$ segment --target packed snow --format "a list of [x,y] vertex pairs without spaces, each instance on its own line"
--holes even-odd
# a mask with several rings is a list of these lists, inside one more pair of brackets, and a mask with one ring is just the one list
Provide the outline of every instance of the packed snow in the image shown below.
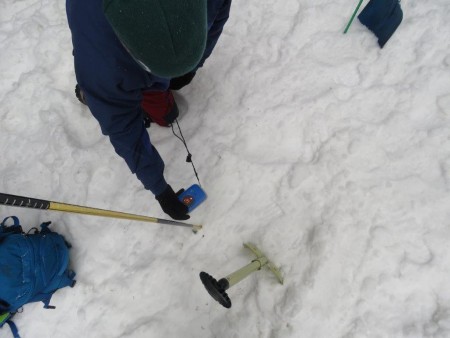
[[[383,50],[378,47],[376,37],[356,20],[346,35],[342,33],[358,1],[330,0],[234,1],[230,18],[214,52],[192,82],[176,95],[182,113],[179,121],[209,199],[191,214],[190,222],[205,225],[197,235],[182,227],[1,206],[1,216],[18,215],[26,229],[48,220],[72,243],[71,266],[77,273],[77,286],[58,291],[51,300],[56,310],[44,310],[41,303],[29,304],[14,318],[23,338],[97,338],[310,337],[450,337],[450,26],[450,2],[446,0],[402,1],[404,20]],[[76,101],[71,39],[63,0],[0,0],[0,125],[1,169],[0,192],[150,216],[167,218],[150,192],[145,190],[114,150],[87,108]],[[201,270],[221,279],[255,258],[242,244],[253,241],[282,272],[286,280],[282,286],[266,267],[227,290],[233,305],[227,310],[209,296],[198,277]],[[150,127],[150,137],[166,163],[166,178],[175,190],[196,183],[182,143],[174,137],[170,128]],[[0,337],[11,337],[8,327],[1,329]]]

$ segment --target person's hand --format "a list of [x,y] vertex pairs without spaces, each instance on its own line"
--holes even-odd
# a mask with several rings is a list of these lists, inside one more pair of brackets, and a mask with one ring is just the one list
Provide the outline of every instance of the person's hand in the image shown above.
[[190,83],[194,77],[196,73],[197,72],[190,72],[188,73],[183,75],[179,77],[173,78],[170,81],[170,83],[169,88],[172,90],[179,90]]
[[186,220],[190,218],[188,214],[188,207],[181,202],[179,200],[177,196],[173,190],[169,184],[164,192],[155,197],[161,206],[162,210],[172,218],[176,220]]

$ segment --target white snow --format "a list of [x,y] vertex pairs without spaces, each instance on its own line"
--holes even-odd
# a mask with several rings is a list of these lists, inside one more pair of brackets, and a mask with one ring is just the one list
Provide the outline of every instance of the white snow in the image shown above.
[[[182,90],[177,97],[182,110],[181,125],[209,199],[193,213],[190,222],[204,224],[204,230],[195,235],[186,228],[61,213],[1,207],[1,216],[18,215],[27,229],[47,220],[73,244],[71,258],[78,282],[75,288],[59,290],[51,301],[58,309],[45,311],[39,303],[28,305],[15,319],[23,338],[201,337],[313,337],[450,337],[450,34],[450,2],[446,0],[403,1],[404,21],[382,51],[374,35],[356,20],[347,35],[341,34],[358,1],[330,0],[234,1],[229,21],[215,51],[189,87]],[[0,192],[165,218],[151,193],[145,190],[114,151],[89,111],[76,100],[70,31],[67,25],[64,0],[1,0],[0,5]],[[254,256],[241,245],[248,241],[255,243],[284,272],[285,284],[281,286],[267,269],[257,272],[227,291],[234,305],[228,311],[209,296],[197,276],[203,270],[220,279],[251,261]],[[175,189],[196,183],[183,146],[169,129],[152,126],[148,132],[166,163],[166,178]],[[2,329],[0,337],[11,337],[8,328]]]

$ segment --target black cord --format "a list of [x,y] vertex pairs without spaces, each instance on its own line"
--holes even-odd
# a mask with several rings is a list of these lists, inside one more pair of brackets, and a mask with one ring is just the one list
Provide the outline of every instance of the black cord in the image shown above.
[[32,230],[33,232],[34,230],[34,234],[38,234],[39,232],[39,230],[35,227],[34,227],[30,229],[29,230],[27,233],[28,236]]
[[178,127],[178,128],[180,135],[181,136],[177,135],[174,129],[173,122],[171,125],[172,131],[175,137],[177,137],[184,145],[188,154],[186,158],[186,162],[190,162],[193,168],[194,173],[196,177],[200,187],[201,187],[200,180],[193,161],[192,160],[192,155],[189,150],[187,144],[183,135],[179,124],[177,118],[175,121]]

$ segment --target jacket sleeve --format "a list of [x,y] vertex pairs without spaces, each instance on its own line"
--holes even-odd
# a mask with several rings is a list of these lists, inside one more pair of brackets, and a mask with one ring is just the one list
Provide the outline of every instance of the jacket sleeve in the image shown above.
[[207,38],[206,47],[202,58],[197,68],[202,67],[205,61],[211,54],[223,30],[224,25],[228,19],[231,5],[231,0],[208,0],[208,34]]
[[74,49],[75,72],[78,83],[85,94],[87,103],[93,115],[98,121],[103,133],[108,136],[115,150],[126,162],[131,171],[135,173],[146,189],[157,195],[164,191],[167,186],[164,176],[164,164],[156,149],[152,145],[148,134],[143,123],[143,113],[141,107],[142,89],[166,90],[168,83],[152,77],[140,68],[122,46],[102,13],[102,2],[89,0],[68,0],[66,6],[69,25],[71,30]]
[[[146,189],[150,190],[154,195],[158,195],[164,191],[167,186],[163,173],[164,171],[164,164],[156,148],[151,144],[149,136],[143,122],[143,112],[140,106],[142,95],[141,90],[126,91],[121,88],[116,79],[96,79],[96,75],[91,75],[88,82],[82,81],[82,76],[78,76],[80,85],[85,94],[87,103],[94,117],[98,120],[103,134],[109,136],[111,142],[117,154],[121,156],[126,162],[132,173],[135,173]],[[79,70],[78,75],[84,72]]]

